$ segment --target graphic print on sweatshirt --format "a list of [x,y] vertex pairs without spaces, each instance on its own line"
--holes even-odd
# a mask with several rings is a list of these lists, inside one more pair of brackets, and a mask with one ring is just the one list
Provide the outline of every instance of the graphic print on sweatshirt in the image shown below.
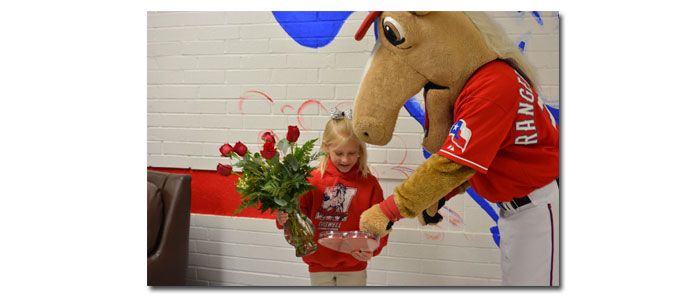
[[340,227],[342,222],[345,222],[348,218],[348,210],[354,197],[357,193],[357,189],[343,185],[342,183],[338,183],[333,186],[326,187],[323,197],[323,202],[321,207],[317,212],[315,218],[320,220],[318,228],[323,231],[330,230],[337,231]]

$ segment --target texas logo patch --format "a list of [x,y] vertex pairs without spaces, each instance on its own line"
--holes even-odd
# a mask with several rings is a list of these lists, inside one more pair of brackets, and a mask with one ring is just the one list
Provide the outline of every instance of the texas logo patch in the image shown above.
[[461,152],[464,152],[471,137],[471,130],[467,126],[465,120],[459,119],[450,129],[449,136],[452,144],[448,146],[447,149],[454,152],[455,151],[455,147],[460,149]]

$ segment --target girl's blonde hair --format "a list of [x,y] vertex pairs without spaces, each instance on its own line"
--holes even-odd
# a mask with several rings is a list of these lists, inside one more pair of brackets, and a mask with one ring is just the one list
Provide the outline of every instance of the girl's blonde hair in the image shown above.
[[[367,161],[367,155],[366,144],[355,135],[352,126],[352,120],[345,118],[340,118],[338,119],[332,119],[327,122],[323,133],[321,145],[322,148],[329,149],[333,145],[338,145],[346,142],[352,140],[358,143],[359,147],[359,158],[357,162],[359,165],[359,170],[363,178],[370,174],[370,170]],[[328,152],[319,159],[319,165],[318,167],[322,177],[324,173],[325,173],[330,154]]]
[[533,68],[508,36],[500,25],[495,22],[484,12],[464,12],[476,27],[481,34],[489,48],[497,54],[499,58],[506,61],[522,75],[530,84],[534,89],[538,90],[537,86],[538,80]]

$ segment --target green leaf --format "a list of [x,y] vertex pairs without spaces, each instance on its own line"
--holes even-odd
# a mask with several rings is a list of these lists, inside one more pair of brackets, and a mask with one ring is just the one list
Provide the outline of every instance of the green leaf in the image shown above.
[[314,139],[307,141],[302,147],[302,151],[304,151],[306,153],[310,153],[311,149],[312,150],[315,143],[318,139]]
[[299,163],[296,157],[292,155],[285,157],[285,163],[286,161],[289,165],[291,169],[291,170],[295,172],[299,170]]
[[278,142],[277,147],[281,152],[282,154],[286,154],[287,150],[288,150],[290,145],[286,139],[282,139]]
[[288,203],[288,202],[282,199],[275,198],[274,201],[277,204],[282,207],[286,206]]
[[261,189],[266,192],[272,193],[275,189],[274,183],[271,181],[270,181],[266,183]]

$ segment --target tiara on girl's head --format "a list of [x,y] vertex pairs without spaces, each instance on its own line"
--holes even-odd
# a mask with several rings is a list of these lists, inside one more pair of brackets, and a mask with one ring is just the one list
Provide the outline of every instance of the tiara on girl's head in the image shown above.
[[352,119],[352,109],[348,109],[343,111],[341,111],[336,108],[332,108],[330,112],[331,116],[331,117],[333,120],[337,120],[341,119],[346,118],[350,120]]

